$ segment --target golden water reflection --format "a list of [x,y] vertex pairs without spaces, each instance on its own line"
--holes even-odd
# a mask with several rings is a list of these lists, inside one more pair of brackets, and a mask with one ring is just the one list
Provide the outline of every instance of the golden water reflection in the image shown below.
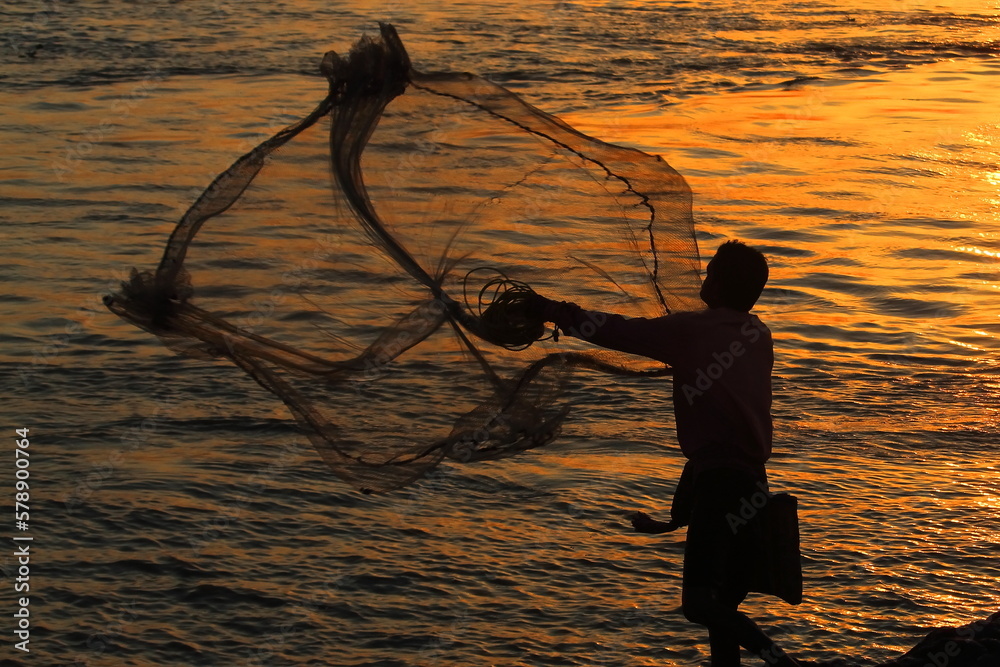
[[[759,309],[778,340],[776,452],[771,483],[800,495],[810,597],[801,608],[774,612],[751,601],[755,616],[780,624],[794,616],[803,636],[818,628],[894,650],[907,649],[911,638],[872,639],[873,627],[892,637],[899,627],[959,624],[996,607],[995,568],[988,567],[1000,537],[1000,501],[995,460],[982,460],[1000,426],[1000,390],[996,362],[1000,324],[996,89],[965,80],[933,81],[950,67],[945,63],[922,70],[884,75],[888,82],[766,91],[693,100],[665,109],[650,107],[568,114],[567,120],[587,133],[660,153],[692,183],[704,254],[725,237],[739,236],[763,247],[772,259],[772,284]],[[523,593],[541,609],[549,598],[570,604],[669,611],[676,606],[681,535],[654,545],[626,532],[614,513],[639,506],[663,511],[681,463],[673,443],[667,387],[621,383],[598,395],[589,418],[568,431],[571,445],[489,467],[480,474],[548,492],[521,503],[481,491],[476,514],[433,491],[396,505],[338,505],[328,499],[336,485],[310,450],[249,507],[203,551],[232,572],[245,572],[254,589],[280,598],[289,583],[269,579],[268,562],[282,562],[334,577],[334,558],[382,559],[384,568],[447,562],[456,571],[494,564],[502,583],[482,589],[478,569],[454,586],[486,606],[495,595],[515,606]],[[246,107],[308,110],[302,83],[223,79],[218,86],[192,92],[164,88],[154,104],[119,122],[114,141],[76,164],[63,186],[80,197],[57,234],[73,240],[64,247],[48,244],[50,265],[31,274],[51,280],[84,263],[119,271],[156,265],[168,230],[195,196],[258,135],[277,130],[263,115],[214,116],[220,130],[204,133],[207,109],[225,108],[234,89]],[[266,468],[273,453],[271,437],[199,435],[192,444],[167,427],[153,445],[134,451],[99,496],[120,526],[131,521],[131,507],[179,507],[198,533],[210,519],[233,512],[232,494],[247,487],[245,476]],[[280,422],[285,410],[210,364],[166,365],[158,343],[129,326],[107,319],[89,320],[91,330],[119,343],[103,358],[110,364],[135,363],[135,349],[164,365],[186,411],[175,418],[214,424],[226,412]],[[33,301],[19,310],[27,321],[73,312],[84,295],[99,299],[93,279],[55,293],[35,279],[20,293]],[[604,559],[621,567],[600,578],[601,592],[545,571],[545,563],[565,562],[567,570]],[[262,544],[249,521],[286,536],[276,516],[296,516],[305,502],[309,509],[288,540]],[[420,553],[395,532],[383,540],[371,538],[373,510],[396,530],[421,535]],[[191,486],[181,494],[114,489],[144,478]],[[152,411],[148,402],[109,400],[108,415],[124,420]],[[64,137],[94,123],[92,115],[50,114]],[[203,389],[221,376],[241,404],[229,406]],[[109,596],[121,580],[104,573],[86,588]],[[109,548],[103,543],[80,553],[83,560],[102,562]],[[118,198],[111,185],[135,197],[123,223]],[[291,255],[310,254],[311,242],[285,238]],[[85,233],[69,224],[82,210],[96,231]],[[103,465],[107,450],[79,454],[91,466]],[[558,640],[542,630],[525,630],[540,645]],[[35,209],[11,207],[12,212],[52,224]],[[330,596],[363,604],[367,590]],[[65,349],[52,362],[70,369],[76,361]],[[423,602],[400,594],[390,599],[401,607]],[[575,503],[573,516],[549,507],[556,503]],[[928,98],[975,98],[977,103],[934,101]],[[45,196],[45,187],[28,184],[33,196]],[[310,174],[289,169],[288,182]],[[318,193],[310,212],[323,215]]]

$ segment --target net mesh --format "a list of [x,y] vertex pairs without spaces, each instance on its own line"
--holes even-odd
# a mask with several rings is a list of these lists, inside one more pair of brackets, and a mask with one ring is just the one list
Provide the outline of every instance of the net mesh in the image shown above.
[[691,192],[682,177],[659,157],[590,138],[497,85],[470,74],[425,74],[414,70],[394,28],[383,23],[379,38],[363,37],[345,58],[328,52],[320,66],[331,88],[312,113],[260,144],[218,177],[181,218],[155,271],[138,272],[105,302],[114,313],[161,338],[172,350],[195,357],[228,359],[283,402],[336,475],[362,491],[388,491],[418,480],[445,457],[465,462],[505,457],[552,441],[573,409],[564,388],[574,368],[622,374],[663,374],[669,370],[648,360],[592,349],[569,337],[539,341],[522,350],[489,343],[474,295],[498,274],[527,284],[540,293],[631,316],[656,316],[697,307],[700,267],[691,214]]

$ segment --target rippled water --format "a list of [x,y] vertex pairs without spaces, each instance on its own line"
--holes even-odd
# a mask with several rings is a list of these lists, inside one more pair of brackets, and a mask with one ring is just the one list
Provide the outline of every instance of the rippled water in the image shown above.
[[[0,187],[6,257],[0,301],[5,424],[32,428],[32,655],[3,654],[26,664],[153,665],[696,665],[707,656],[705,638],[678,613],[682,535],[651,538],[630,533],[623,516],[634,508],[665,508],[680,467],[666,385],[624,381],[595,389],[587,412],[557,444],[513,460],[449,468],[407,491],[364,498],[334,480],[276,402],[227,365],[180,360],[103,310],[99,301],[131,267],[154,267],[173,223],[215,175],[260,138],[306,112],[325,90],[313,73],[322,50],[346,47],[378,18],[394,21],[419,68],[465,70],[486,74],[592,135],[660,153],[691,182],[703,250],[735,235],[764,249],[773,273],[759,311],[776,338],[774,486],[800,496],[806,599],[798,608],[751,597],[747,609],[784,644],[815,660],[845,654],[869,665],[909,646],[930,627],[968,622],[1000,607],[999,377],[1000,256],[997,4],[878,1],[853,5],[700,2],[640,3],[423,4],[27,2],[1,9],[0,132],[7,150]],[[0,561],[9,584],[13,558]]]

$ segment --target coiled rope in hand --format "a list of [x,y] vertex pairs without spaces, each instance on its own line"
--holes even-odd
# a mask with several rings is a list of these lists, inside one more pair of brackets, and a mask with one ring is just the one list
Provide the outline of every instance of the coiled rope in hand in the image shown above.
[[[546,340],[555,335],[545,336],[545,324],[538,307],[539,297],[527,283],[508,278],[502,271],[491,267],[479,267],[469,271],[465,276],[463,290],[467,308],[478,315],[479,330],[478,334],[489,342],[513,351],[523,350],[540,340]],[[476,306],[469,304],[468,285],[472,273],[488,270],[498,275],[485,283],[479,291]]]

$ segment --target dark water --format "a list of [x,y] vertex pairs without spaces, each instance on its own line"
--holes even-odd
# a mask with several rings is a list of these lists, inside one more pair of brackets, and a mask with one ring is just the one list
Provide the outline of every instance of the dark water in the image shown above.
[[[118,321],[99,304],[131,267],[154,267],[173,223],[213,177],[248,147],[309,110],[324,90],[314,71],[324,49],[343,50],[379,18],[395,23],[420,69],[476,70],[595,136],[660,153],[691,181],[703,251],[734,235],[760,246],[772,260],[772,280],[759,309],[776,336],[775,411],[777,435],[771,484],[800,496],[807,599],[799,608],[751,599],[747,608],[779,641],[813,659],[847,654],[868,665],[910,645],[930,627],[968,622],[1000,607],[999,382],[996,359],[1000,312],[997,6],[878,1],[851,6],[820,3],[647,3],[423,4],[26,2],[0,9],[3,163],[0,189],[6,257],[0,301],[5,425],[31,429],[31,654],[2,650],[22,664],[153,665],[696,665],[707,656],[704,637],[678,613],[682,535],[650,539],[625,529],[628,510],[665,508],[682,461],[674,443],[667,388],[631,381],[598,388],[583,418],[556,444],[513,460],[447,468],[410,490],[364,498],[332,478],[278,403],[229,366],[174,358],[149,336]],[[12,610],[14,559],[9,548],[1,563]]]

